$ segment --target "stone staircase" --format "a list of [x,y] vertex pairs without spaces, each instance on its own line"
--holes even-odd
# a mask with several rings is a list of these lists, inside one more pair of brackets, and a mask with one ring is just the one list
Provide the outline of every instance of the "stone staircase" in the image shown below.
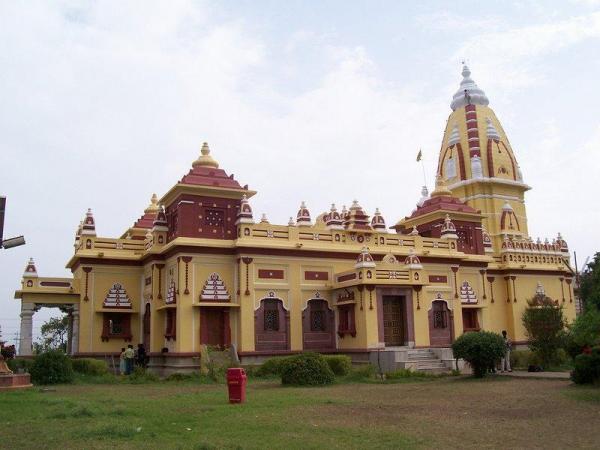
[[401,369],[407,369],[434,374],[446,373],[451,371],[452,365],[451,350],[443,351],[439,349],[430,349],[426,348],[420,349],[416,349],[405,347],[393,349],[385,349],[378,352],[374,351],[370,353],[369,358],[370,363],[376,367],[381,367],[382,372],[391,372]]
[[396,358],[396,363],[404,363],[404,368],[435,374],[448,372],[449,370],[433,351],[429,349],[412,349],[407,352],[408,359],[404,361],[399,361]]

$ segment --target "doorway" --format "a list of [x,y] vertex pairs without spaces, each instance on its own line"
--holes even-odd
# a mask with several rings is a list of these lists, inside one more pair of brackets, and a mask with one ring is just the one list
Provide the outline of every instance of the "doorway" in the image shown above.
[[406,327],[405,304],[405,296],[390,296],[384,295],[382,299],[383,309],[383,318],[384,340],[386,346],[404,346],[406,339]]
[[432,302],[432,306],[428,313],[429,323],[430,346],[448,347],[452,344],[453,336],[453,324],[452,315],[445,300],[437,300]]
[[202,307],[200,310],[200,329],[201,344],[224,348],[230,345],[229,311],[225,308],[213,307]]

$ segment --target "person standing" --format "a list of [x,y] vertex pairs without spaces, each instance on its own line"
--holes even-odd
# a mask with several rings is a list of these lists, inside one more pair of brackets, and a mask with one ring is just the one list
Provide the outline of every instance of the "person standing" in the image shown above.
[[122,347],[121,352],[119,358],[119,371],[120,375],[124,375],[126,371],[126,366],[125,353],[126,349]]
[[501,364],[500,371],[503,372],[505,371],[512,372],[510,361],[510,356],[512,347],[512,343],[507,334],[507,330],[503,330],[502,333],[503,338],[505,347],[505,352],[504,356],[501,360]]
[[126,375],[130,375],[133,371],[134,362],[135,354],[133,347],[130,343],[124,353],[125,359],[125,368],[126,366],[125,373]]
[[146,350],[144,344],[140,343],[139,345],[138,343],[137,356],[137,363],[139,367],[146,368],[146,357],[147,359]]

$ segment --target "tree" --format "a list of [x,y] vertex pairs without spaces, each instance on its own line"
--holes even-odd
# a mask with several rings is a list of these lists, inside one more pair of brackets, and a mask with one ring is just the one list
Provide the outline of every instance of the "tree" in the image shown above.
[[540,358],[543,366],[548,367],[557,361],[557,352],[563,346],[564,340],[564,333],[566,325],[562,307],[541,292],[532,299],[528,300],[528,306],[523,313],[522,318],[522,322],[525,328],[528,339],[528,345],[532,352],[536,353]]
[[569,326],[569,330],[567,334],[566,345],[566,349],[570,356],[573,358],[582,353],[585,349],[589,349],[600,345],[600,312],[593,304],[586,308],[584,313],[578,316],[574,322]]
[[480,378],[484,377],[490,368],[494,368],[496,363],[505,355],[506,348],[504,340],[499,334],[485,331],[468,332],[460,336],[452,345],[454,357],[458,359],[461,358],[468,362],[473,370],[473,374],[476,378]]
[[585,309],[593,305],[600,310],[600,252],[595,254],[594,260],[587,265],[580,276],[578,294],[582,301]]
[[41,326],[41,337],[38,342],[34,344],[37,353],[41,353],[50,350],[59,349],[66,352],[69,321],[67,315],[60,318],[51,318]]

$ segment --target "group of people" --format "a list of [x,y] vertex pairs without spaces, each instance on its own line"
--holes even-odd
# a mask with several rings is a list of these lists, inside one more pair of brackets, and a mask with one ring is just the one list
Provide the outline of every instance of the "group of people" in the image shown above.
[[121,375],[130,375],[133,371],[135,366],[139,367],[146,368],[148,360],[146,350],[143,344],[139,343],[137,350],[134,350],[133,345],[129,344],[127,348],[121,348],[119,369]]

